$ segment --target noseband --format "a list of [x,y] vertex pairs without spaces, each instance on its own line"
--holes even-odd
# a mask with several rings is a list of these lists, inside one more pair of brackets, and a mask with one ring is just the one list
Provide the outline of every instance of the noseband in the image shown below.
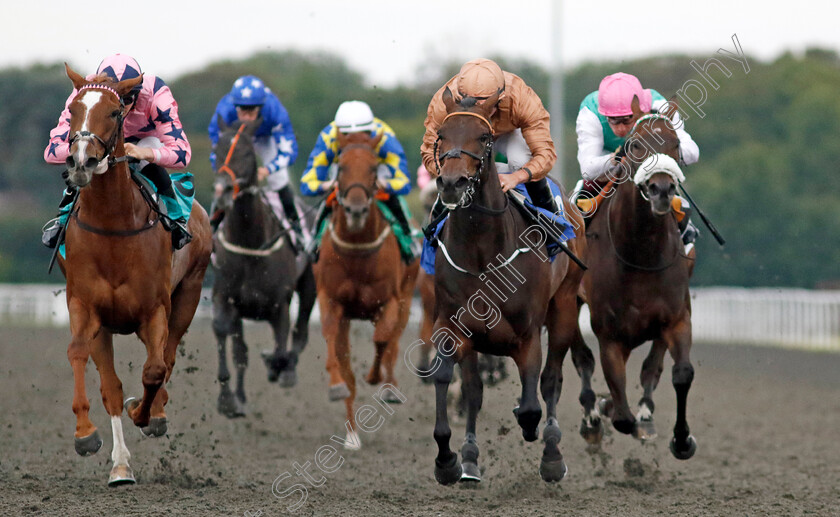
[[233,187],[233,198],[236,198],[240,190],[238,179],[235,173],[229,165],[230,161],[232,158],[234,151],[245,128],[245,124],[241,124],[236,134],[231,141],[231,145],[229,149],[224,162],[222,166],[217,169],[217,174],[227,174],[231,179]]
[[439,142],[441,141],[440,130],[434,144],[433,153],[438,174],[440,177],[441,161],[450,158],[460,158],[461,154],[466,155],[478,161],[479,165],[474,174],[466,176],[470,183],[466,189],[461,201],[460,206],[465,207],[469,206],[472,202],[475,191],[481,180],[481,175],[484,170],[486,164],[490,161],[493,147],[493,131],[492,126],[488,119],[479,114],[471,112],[454,112],[447,115],[441,123],[442,126],[449,118],[456,116],[471,116],[477,118],[487,125],[491,135],[491,137],[485,146],[482,156],[459,147],[453,148],[440,155],[438,154]]
[[120,104],[121,110],[117,120],[117,130],[113,132],[108,142],[104,141],[99,135],[89,131],[76,131],[68,142],[70,147],[77,142],[82,141],[90,141],[94,140],[100,144],[105,151],[102,157],[97,160],[100,162],[107,158],[109,167],[115,164],[123,161],[127,161],[129,157],[125,156],[117,158],[111,156],[115,149],[118,137],[122,130],[125,106],[119,94],[112,88],[103,84],[92,83],[82,86],[77,94],[77,98],[84,90],[102,90],[110,93],[117,97]]

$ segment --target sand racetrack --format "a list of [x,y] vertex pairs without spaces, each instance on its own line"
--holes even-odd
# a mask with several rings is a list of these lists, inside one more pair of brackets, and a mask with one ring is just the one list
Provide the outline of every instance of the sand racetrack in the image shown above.
[[[564,435],[560,446],[571,473],[559,484],[547,485],[538,475],[541,444],[524,442],[511,412],[520,389],[516,374],[494,388],[486,389],[478,425],[484,481],[479,485],[440,486],[433,480],[433,387],[421,384],[400,361],[398,378],[406,399],[375,433],[361,433],[361,451],[339,451],[345,462],[318,487],[309,486],[307,500],[295,515],[493,516],[498,515],[840,515],[840,354],[813,353],[764,348],[695,344],[692,354],[696,375],[689,399],[689,423],[700,447],[694,458],[680,463],[668,451],[676,401],[670,379],[670,357],[655,397],[659,438],[647,446],[609,429],[601,453],[589,454],[577,431],[582,411],[576,400],[580,384],[568,357],[558,415]],[[112,439],[109,422],[100,400],[98,374],[91,362],[86,372],[92,417],[105,443],[96,456],[83,458],[73,451],[72,372],[65,354],[70,330],[3,327],[0,336],[0,515],[231,515],[270,516],[283,514],[297,496],[282,500],[272,494],[272,483],[295,463],[312,462],[316,452],[333,434],[344,436],[344,404],[327,402],[327,376],[323,366],[325,347],[317,321],[313,321],[310,342],[299,365],[299,384],[290,390],[268,383],[258,353],[270,343],[267,325],[246,324],[251,364],[246,382],[250,414],[233,422],[217,413],[216,348],[208,320],[197,320],[185,339],[170,386],[169,431],[165,437],[146,440],[126,417],[122,419],[138,485],[107,488]],[[146,352],[134,337],[117,338],[117,368],[127,396],[141,394],[140,374]],[[357,377],[362,377],[372,358],[371,325],[356,321],[351,331]],[[639,400],[638,373],[648,345],[632,355],[628,375],[631,401]],[[454,423],[452,445],[457,451],[463,438],[463,422]],[[360,385],[359,403],[370,403],[373,387]],[[409,326],[403,339],[404,348],[417,337],[417,326]],[[596,371],[596,392],[607,393],[599,365]],[[303,480],[285,480],[282,489]],[[596,341],[587,339],[597,358]]]

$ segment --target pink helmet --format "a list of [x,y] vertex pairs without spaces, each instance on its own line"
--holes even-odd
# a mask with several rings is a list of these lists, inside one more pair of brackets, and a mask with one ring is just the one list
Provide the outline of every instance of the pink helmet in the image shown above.
[[651,110],[652,102],[652,96],[650,90],[643,89],[640,82],[635,76],[624,73],[615,73],[604,78],[599,85],[598,96],[598,112],[607,117],[621,117],[633,114],[631,105],[634,95],[639,98],[641,111],[646,113]]
[[[97,69],[97,75],[104,73],[116,81],[121,81],[137,77],[141,75],[142,71],[139,65],[135,59],[127,55],[121,54],[115,54],[105,58],[99,65]],[[142,85],[137,85],[134,89],[139,90]]]

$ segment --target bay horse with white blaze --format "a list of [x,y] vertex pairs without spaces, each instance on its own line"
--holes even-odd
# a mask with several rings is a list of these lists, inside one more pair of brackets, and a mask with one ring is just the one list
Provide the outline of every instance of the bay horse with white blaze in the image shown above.
[[[257,160],[252,137],[263,119],[245,123],[238,121],[229,126],[219,117],[220,137],[215,149],[217,156],[226,158],[217,170],[217,184],[221,184],[223,190],[218,202],[226,217],[215,235],[213,302],[213,329],[218,341],[220,394],[217,405],[219,412],[230,418],[245,416],[244,374],[248,363],[248,354],[243,332],[242,318],[266,321],[271,325],[274,334],[275,348],[264,353],[270,383],[279,381],[282,386],[289,387],[296,385],[296,367],[299,355],[307,344],[309,319],[315,302],[315,283],[310,262],[304,253],[296,256],[289,232],[275,214],[264,192],[258,185]],[[229,387],[230,374],[227,364],[226,342],[229,335],[232,339],[234,365],[237,371],[236,394]],[[291,299],[296,291],[299,296],[298,317],[292,333],[292,348],[288,351],[288,338],[291,325],[289,311]]]
[[351,365],[349,334],[350,320],[357,319],[372,321],[375,327],[373,338],[375,349],[374,361],[365,381],[375,386],[385,381],[381,394],[386,402],[402,401],[386,385],[396,386],[394,369],[399,353],[399,340],[408,320],[412,295],[419,267],[419,260],[415,259],[409,265],[403,262],[396,237],[376,204],[378,159],[375,150],[383,136],[372,137],[364,132],[345,134],[338,132],[339,155],[336,193],[339,206],[334,210],[322,240],[319,260],[314,266],[323,333],[328,349],[326,366],[330,379],[329,395],[331,400],[345,399],[348,427],[345,448],[356,448],[360,446],[354,414],[355,380]]
[[[548,414],[543,435],[545,445],[539,470],[542,478],[549,482],[560,481],[568,471],[558,446],[562,434],[555,415],[562,384],[562,363],[570,347],[582,384],[580,399],[588,416],[594,412],[595,396],[590,384],[595,360],[582,338],[578,324],[579,308],[576,294],[584,271],[563,254],[549,263],[545,245],[522,247],[528,233],[538,229],[510,201],[501,186],[493,157],[493,129],[489,119],[499,93],[478,104],[474,98],[464,98],[457,104],[448,88],[442,96],[448,113],[440,127],[434,153],[438,168],[437,186],[441,201],[451,211],[440,236],[436,255],[435,288],[436,307],[433,339],[438,348],[433,367],[436,398],[436,420],[434,434],[438,447],[434,473],[439,484],[481,480],[475,422],[482,404],[483,386],[478,370],[478,353],[512,357],[517,366],[522,384],[520,404],[514,411],[525,441],[536,441],[543,410],[537,396],[538,381]],[[460,364],[467,409],[467,424],[461,464],[449,445],[451,433],[447,415],[447,391],[456,363]],[[586,246],[581,215],[564,200],[565,211],[577,225],[576,238],[567,242],[574,254],[584,255]],[[548,328],[548,356],[542,373],[541,329]],[[595,433],[601,422],[587,422]]]
[[[677,163],[679,159],[679,141],[670,118],[659,114],[644,114],[639,110],[638,99],[634,99],[633,106],[636,123],[624,146],[626,154],[622,160],[620,173],[604,188],[606,195],[589,223],[586,233],[590,251],[584,285],[590,308],[592,328],[599,341],[602,367],[612,400],[602,402],[602,409],[611,417],[614,427],[622,433],[631,434],[644,441],[656,436],[653,420],[653,394],[663,370],[664,355],[667,349],[673,359],[672,381],[677,395],[677,416],[670,448],[676,459],[689,459],[696,451],[696,441],[690,434],[686,418],[687,396],[695,373],[690,361],[691,335],[691,310],[689,282],[694,266],[695,249],[686,254],[672,209],[677,183],[683,179]],[[649,340],[653,341],[649,355],[643,363],[640,380],[644,391],[636,417],[631,413],[626,396],[626,362],[632,350]]]
[[111,485],[134,483],[121,423],[123,400],[122,386],[114,368],[113,334],[136,334],[146,347],[147,358],[142,370],[143,398],[125,408],[134,423],[147,435],[160,436],[166,432],[166,415],[163,409],[169,398],[164,386],[172,373],[178,344],[191,322],[200,299],[201,285],[211,252],[210,228],[207,214],[198,203],[193,202],[188,228],[194,239],[183,249],[173,252],[170,237],[132,179],[124,157],[123,118],[125,114],[121,98],[141,81],[142,77],[112,83],[105,75],[89,82],[65,64],[67,73],[78,93],[70,105],[70,153],[67,159],[68,182],[81,189],[66,228],[66,257],[58,261],[67,281],[66,293],[72,338],[68,348],[68,357],[74,373],[73,410],[76,416],[75,449],[82,456],[96,453],[103,443],[89,416],[90,405],[85,392],[85,366],[91,357],[99,370],[103,403],[111,419],[113,438]]

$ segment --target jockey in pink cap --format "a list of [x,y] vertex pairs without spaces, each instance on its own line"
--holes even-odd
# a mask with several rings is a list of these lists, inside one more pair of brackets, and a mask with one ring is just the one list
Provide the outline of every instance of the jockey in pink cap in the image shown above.
[[[620,72],[605,77],[601,82],[598,90],[587,95],[582,102],[576,122],[578,149],[577,156],[583,178],[577,185],[572,195],[574,199],[581,190],[599,191],[598,182],[606,183],[606,173],[619,167],[620,156],[616,158],[616,152],[624,143],[636,120],[633,114],[632,103],[634,96],[638,98],[640,110],[644,113],[655,112],[667,104],[667,100],[657,91],[643,88],[636,76]],[[699,148],[685,129],[685,124],[679,120],[679,114],[675,112],[671,118],[680,142],[680,165],[695,164],[699,158]],[[684,242],[688,244],[696,239],[697,231],[686,216],[680,226]],[[681,198],[684,210],[689,208],[688,202]]]
[[[123,122],[126,155],[140,160],[138,167],[139,172],[153,182],[163,205],[172,221],[171,227],[173,248],[180,249],[192,239],[186,228],[186,215],[175,198],[171,180],[166,168],[183,169],[188,166],[191,156],[191,148],[179,119],[177,104],[168,86],[159,78],[150,74],[144,74],[136,60],[126,54],[115,54],[104,58],[94,74],[89,75],[86,79],[91,80],[103,74],[118,82],[143,75],[143,81],[122,98],[126,113]],[[59,117],[58,125],[50,132],[50,140],[44,152],[45,162],[52,164],[64,164],[69,154],[70,113],[68,107],[78,93],[74,90],[67,99],[64,110]],[[77,191],[68,186],[59,207],[59,216],[45,226],[42,242],[52,248],[59,244],[58,240]]]

